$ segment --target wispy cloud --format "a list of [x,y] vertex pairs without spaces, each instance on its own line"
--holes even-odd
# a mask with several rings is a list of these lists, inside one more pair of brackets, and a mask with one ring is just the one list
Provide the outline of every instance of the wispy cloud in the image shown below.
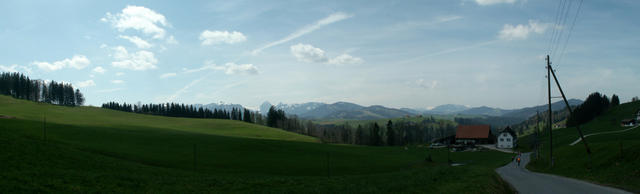
[[120,68],[135,70],[145,70],[158,68],[155,64],[159,61],[155,57],[153,52],[142,50],[143,51],[138,51],[134,53],[129,53],[123,46],[118,46],[113,49],[114,51],[113,57],[116,61],[112,62],[112,66]]
[[173,94],[166,99],[167,102],[171,102],[173,101],[179,96],[184,93],[190,88],[200,82],[208,76],[204,76],[196,80],[191,81],[190,83],[186,85],[182,88],[173,93]]
[[516,0],[475,0],[475,1],[478,5],[482,5],[484,6],[489,5],[500,4],[505,3],[512,4],[516,2]]
[[183,72],[186,73],[193,73],[208,70],[219,71],[223,71],[226,73],[224,74],[232,75],[236,74],[245,75],[254,75],[259,73],[258,68],[252,64],[243,64],[227,63],[224,65],[218,65],[210,61],[205,63],[202,67],[194,69],[189,69],[183,68]]
[[338,56],[334,58],[330,58],[325,55],[325,51],[321,49],[308,44],[303,44],[299,44],[293,45],[289,48],[291,52],[298,61],[306,62],[311,63],[323,63],[336,65],[349,64],[356,64],[364,62],[361,58],[352,56],[347,54],[343,54]]
[[163,74],[159,77],[163,79],[176,76],[178,74],[176,73],[167,73]]
[[93,72],[102,74],[106,72],[106,70],[102,67],[100,66],[95,67],[92,71]]
[[96,85],[94,81],[92,80],[88,80],[84,81],[81,81],[76,83],[76,87],[81,88],[87,87],[94,86]]
[[151,48],[153,45],[147,41],[146,41],[142,39],[137,36],[128,36],[120,35],[119,38],[125,39],[136,45],[138,48],[145,49]]
[[209,45],[225,43],[228,44],[233,44],[243,42],[247,40],[246,36],[240,32],[235,31],[231,32],[227,31],[214,31],[204,30],[200,35],[198,39],[202,41],[201,44],[204,45]]
[[517,25],[505,24],[501,30],[498,35],[499,38],[505,40],[523,40],[528,38],[530,33],[542,34],[550,27],[554,25],[547,23],[540,23],[534,20],[529,20],[528,25],[519,24]]
[[406,30],[411,29],[419,28],[432,26],[443,23],[450,22],[458,20],[465,18],[464,17],[457,15],[443,15],[445,16],[441,16],[431,19],[432,20],[420,21],[409,21],[396,24],[391,26],[391,30],[394,31]]
[[125,81],[121,80],[111,80],[111,83],[116,84],[121,84],[125,83]]
[[86,56],[82,55],[74,55],[71,59],[67,58],[60,61],[56,61],[51,63],[47,62],[34,61],[32,64],[43,70],[52,71],[59,70],[63,68],[69,67],[77,69],[82,69],[89,65],[90,61]]
[[412,84],[421,88],[428,89],[435,89],[438,85],[439,82],[435,80],[433,80],[430,82],[424,80],[424,79],[421,78],[417,80]]
[[[28,67],[22,66],[20,66],[16,64],[13,64],[8,66],[2,65],[0,65],[0,71],[7,72],[16,72],[29,73],[29,75],[32,71],[32,69]],[[21,69],[23,70],[18,70]]]
[[259,48],[252,51],[253,55],[260,53],[262,50],[290,41],[306,34],[310,33],[327,25],[352,17],[353,15],[348,14],[340,12],[329,15],[329,16],[315,22],[314,24],[306,26],[296,31],[281,39],[267,44]]
[[466,46],[457,47],[443,50],[423,55],[418,56],[413,58],[396,63],[397,64],[404,64],[413,62],[421,60],[425,58],[431,57],[448,54],[463,51],[469,49],[471,49],[493,44],[499,41],[500,40],[492,40],[490,41],[482,42]]

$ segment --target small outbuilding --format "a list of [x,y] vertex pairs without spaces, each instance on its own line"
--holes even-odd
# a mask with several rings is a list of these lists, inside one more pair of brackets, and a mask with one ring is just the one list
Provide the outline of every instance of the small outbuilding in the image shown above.
[[482,144],[487,144],[492,143],[493,136],[491,133],[491,127],[488,125],[458,125],[455,138],[456,143],[461,144],[469,145]]
[[508,148],[510,149],[516,147],[517,143],[517,135],[514,130],[513,130],[509,127],[507,127],[500,132],[499,132],[496,138],[497,141],[496,146],[498,148]]

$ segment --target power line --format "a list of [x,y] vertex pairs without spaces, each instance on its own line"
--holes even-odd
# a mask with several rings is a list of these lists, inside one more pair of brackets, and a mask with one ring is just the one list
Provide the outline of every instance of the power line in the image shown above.
[[557,50],[560,44],[564,34],[565,30],[565,25],[570,11],[573,3],[573,1],[569,1],[567,5],[564,7],[567,9],[563,9],[561,13],[560,20],[559,19],[558,27],[560,27],[556,36],[556,40],[554,43],[552,50],[552,56],[555,57],[556,57]]
[[557,26],[561,9],[563,9],[565,0],[560,0],[556,9],[556,12],[554,20],[554,24],[551,35],[549,41],[548,47],[547,49],[548,53],[546,54],[551,54],[552,44],[553,46],[553,41],[557,32]]
[[572,34],[572,32],[576,22],[582,6],[583,0],[580,0],[575,15],[573,19],[573,21],[569,30],[567,38],[566,37],[565,42],[560,53],[559,60],[557,60],[561,63],[564,57],[565,51],[569,41]]

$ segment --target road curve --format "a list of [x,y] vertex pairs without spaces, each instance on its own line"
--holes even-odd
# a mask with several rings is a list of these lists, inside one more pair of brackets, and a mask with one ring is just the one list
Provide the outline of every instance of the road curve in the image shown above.
[[[585,135],[584,138],[595,135],[607,134],[614,133],[620,133],[628,131],[634,129],[638,127],[640,127],[640,125],[637,126],[621,130],[615,131],[610,131],[594,133]],[[570,146],[572,146],[578,143],[582,140],[582,138],[578,138],[578,139],[571,143]]]
[[590,183],[574,179],[554,175],[532,172],[523,167],[529,162],[530,153],[523,153],[520,166],[514,161],[500,168],[496,169],[496,172],[506,181],[512,185],[518,193],[526,194],[531,193],[539,194],[540,193],[550,194],[554,193],[563,194],[569,194],[573,193],[578,194],[586,194],[591,193],[598,194],[609,193],[613,194],[618,193],[630,193],[622,190]]

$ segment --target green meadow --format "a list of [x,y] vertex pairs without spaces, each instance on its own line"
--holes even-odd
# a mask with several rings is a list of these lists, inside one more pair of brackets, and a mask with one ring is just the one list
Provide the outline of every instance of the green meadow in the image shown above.
[[[539,160],[533,160],[527,167],[534,171],[556,174],[590,181],[605,185],[621,188],[633,192],[640,192],[640,127],[625,132],[596,135],[587,137],[586,140],[592,152],[589,158],[582,141],[572,146],[568,145],[579,138],[576,128],[553,129],[553,146],[554,166],[550,168],[549,153],[549,135],[547,131],[540,137],[542,146]],[[615,131],[630,128],[620,126],[621,119],[634,118],[640,107],[640,102],[631,102],[610,108],[607,112],[580,127],[585,135],[593,133]],[[534,135],[529,135],[519,140],[525,147],[530,147]]]
[[[225,192],[236,193],[360,193],[393,192],[434,193],[507,193],[512,191],[493,170],[507,163],[512,158],[509,154],[487,151],[450,153],[451,160],[465,165],[452,167],[447,164],[448,153],[446,149],[429,149],[421,145],[406,147],[378,147],[326,144],[321,143],[315,138],[288,132],[278,129],[237,121],[210,119],[175,118],[128,113],[92,107],[65,107],[14,99],[6,96],[0,96],[0,114],[11,118],[0,118],[0,193],[41,192],[102,192],[193,193]],[[426,161],[429,156],[433,161]]]

